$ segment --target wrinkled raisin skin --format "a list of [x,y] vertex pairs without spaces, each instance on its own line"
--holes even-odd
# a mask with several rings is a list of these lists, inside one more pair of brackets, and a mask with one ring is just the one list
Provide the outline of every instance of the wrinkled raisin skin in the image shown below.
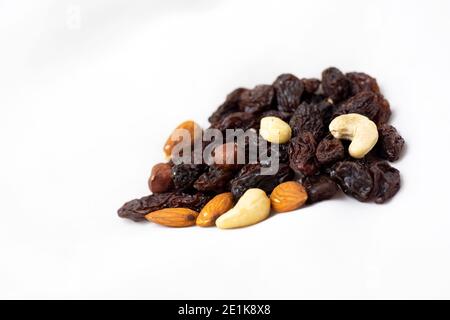
[[376,124],[379,126],[388,122],[391,116],[391,111],[389,102],[381,95],[378,95],[379,105],[379,111],[375,120]]
[[172,169],[172,177],[174,184],[176,190],[186,190],[190,189],[199,176],[203,173],[205,169],[205,165],[189,164],[181,164],[175,165]]
[[374,186],[372,192],[371,197],[374,198],[375,203],[381,204],[384,203],[393,197],[399,191],[400,187],[400,171],[390,166],[388,162],[384,161],[378,161],[371,164],[370,169],[374,182]]
[[329,165],[333,164],[338,161],[343,160],[345,156],[345,150],[341,140],[335,138],[331,136],[328,136],[322,140],[318,145],[316,151],[316,157],[318,161],[321,165]]
[[253,127],[255,123],[255,118],[251,113],[243,112],[236,112],[228,115],[218,122],[212,125],[211,128],[217,129],[221,131],[225,131],[227,129],[241,129],[246,130]]
[[367,74],[360,72],[350,72],[345,75],[350,82],[350,91],[352,96],[357,94],[363,91],[370,91],[376,93],[380,93],[380,90],[377,82],[375,78],[372,77]]
[[326,129],[325,128],[323,113],[321,109],[319,104],[312,104],[303,102],[297,109],[293,115],[289,123],[292,130],[292,134],[294,137],[297,136],[303,132],[311,132],[316,140],[320,140],[324,134]]
[[371,92],[361,92],[346,101],[340,105],[337,111],[337,115],[341,115],[351,113],[357,113],[365,116],[373,120],[375,119],[379,111],[379,107],[377,95]]
[[254,114],[258,114],[263,112],[271,108],[273,104],[275,95],[273,87],[270,85],[257,85],[254,89],[243,91],[238,102],[240,111],[249,113]]
[[308,176],[312,175],[316,173],[318,169],[317,161],[316,160],[315,155],[317,144],[315,139],[312,133],[308,132],[304,132],[299,135],[291,140],[289,147],[289,152],[290,166],[295,172],[304,176]]
[[278,147],[278,158],[280,163],[284,163],[288,164],[289,162],[289,144],[287,143],[285,144],[279,144]]
[[167,208],[177,208],[182,207],[191,209],[195,211],[200,211],[203,207],[211,198],[211,196],[200,193],[193,194],[193,195],[175,192],[177,193],[159,193],[132,200],[124,204],[118,211],[119,217],[130,219],[137,222],[145,220],[145,215],[151,212]]
[[314,203],[332,198],[338,191],[338,187],[336,183],[332,179],[325,175],[317,175],[308,177],[302,181],[302,183],[306,190],[308,195],[308,203]]
[[135,199],[127,202],[118,210],[119,217],[123,218],[127,218],[137,222],[145,219],[145,215],[151,212],[164,208],[165,204],[170,197],[170,193],[160,193],[153,195],[147,196],[139,199]]
[[305,94],[309,94],[311,95],[316,93],[320,86],[321,82],[319,79],[313,78],[304,78],[300,80],[303,82],[304,88],[304,92]]
[[336,111],[335,116],[352,113],[357,113],[363,115],[367,117],[373,121],[378,125],[385,123],[389,118],[391,114],[389,103],[387,101],[382,95],[378,94],[368,91],[362,91],[351,98],[347,100],[340,105]]
[[265,175],[261,174],[261,164],[251,164],[244,166],[237,177],[231,181],[231,191],[236,200],[239,198],[249,189],[254,188],[259,188],[263,190],[267,193],[269,193],[279,184],[290,179],[292,177],[292,173],[289,167],[285,164],[280,164],[279,169],[277,173],[273,175]]
[[335,164],[331,170],[330,175],[331,178],[336,181],[344,192],[360,201],[364,202],[370,200],[371,193],[373,186],[373,180],[371,175],[368,169],[361,163],[354,161],[343,161]]
[[204,173],[196,180],[194,184],[194,188],[200,191],[205,192],[210,192],[219,193],[229,191],[230,187],[229,183],[233,178],[235,173],[233,171],[222,169],[215,167],[211,167],[208,171]]
[[249,89],[242,88],[238,88],[230,93],[226,98],[225,102],[221,105],[218,108],[208,119],[211,124],[212,124],[216,123],[220,121],[226,116],[231,113],[240,111],[239,110],[239,102],[240,98],[243,93],[244,92],[248,90]]
[[350,82],[340,70],[334,67],[330,67],[322,72],[322,87],[325,95],[332,99],[334,103],[339,102],[349,97],[350,92]]
[[[282,163],[287,164],[289,163],[289,155],[288,151],[289,149],[289,145],[288,143],[284,144],[280,144],[268,143],[267,152],[267,157],[259,157],[259,161],[262,166],[267,167],[271,166],[272,159],[278,159],[278,163]],[[272,155],[272,153],[273,152],[276,154]]]
[[281,74],[275,81],[273,85],[276,93],[276,98],[278,109],[285,112],[293,112],[300,104],[303,92],[304,92],[304,86],[303,82],[292,74]]
[[401,136],[398,132],[393,126],[385,124],[379,127],[379,139],[377,145],[377,150],[379,155],[384,159],[391,161],[391,162],[396,161],[399,159],[405,143],[404,139]]

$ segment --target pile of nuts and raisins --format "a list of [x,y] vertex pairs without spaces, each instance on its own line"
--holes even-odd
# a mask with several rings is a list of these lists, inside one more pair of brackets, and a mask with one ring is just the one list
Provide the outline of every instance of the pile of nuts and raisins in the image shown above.
[[[226,99],[209,118],[210,127],[224,132],[228,129],[254,130],[271,144],[278,144],[279,170],[271,175],[261,174],[261,169],[269,164],[261,159],[243,164],[225,161],[217,161],[236,157],[236,143],[229,142],[213,149],[213,163],[192,164],[188,163],[175,164],[172,160],[154,166],[149,181],[151,195],[125,203],[118,211],[119,216],[137,221],[148,220],[167,226],[180,227],[195,225],[228,228],[240,227],[253,224],[265,219],[271,211],[284,212],[297,209],[305,204],[331,199],[339,190],[360,201],[382,203],[392,198],[400,189],[400,173],[388,163],[399,159],[404,145],[404,140],[393,126],[388,124],[391,113],[390,105],[381,93],[376,79],[364,73],[354,72],[344,74],[336,68],[332,67],[322,71],[322,79],[308,78],[301,79],[291,74],[282,74],[270,85],[259,85],[251,89],[239,88],[231,92]],[[193,145],[197,137],[193,136],[189,141],[170,138],[163,149],[169,159],[174,146],[180,143]],[[202,132],[198,124],[192,121],[187,121],[178,126],[192,132]],[[208,143],[202,142],[202,147],[206,148]]]

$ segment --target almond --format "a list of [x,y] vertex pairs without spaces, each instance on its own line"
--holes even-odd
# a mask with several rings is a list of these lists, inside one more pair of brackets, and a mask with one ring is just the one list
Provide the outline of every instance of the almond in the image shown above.
[[168,160],[172,158],[172,152],[176,145],[183,141],[183,137],[180,134],[181,130],[186,130],[189,137],[190,141],[188,141],[191,145],[199,138],[200,138],[202,134],[202,130],[200,126],[192,120],[188,120],[178,125],[167,140],[164,146],[163,150],[165,156]]
[[197,212],[187,208],[168,208],[149,213],[144,217],[148,220],[156,223],[162,225],[170,227],[186,227],[195,225],[195,222],[198,216]]
[[226,212],[232,208],[234,203],[232,193],[228,191],[227,193],[223,193],[216,196],[208,202],[202,210],[197,218],[196,223],[198,226],[205,227],[216,225],[215,224],[216,219]]
[[300,183],[291,181],[280,184],[273,191],[270,197],[273,210],[280,213],[295,210],[299,208],[304,205],[308,198],[307,193],[304,187]]

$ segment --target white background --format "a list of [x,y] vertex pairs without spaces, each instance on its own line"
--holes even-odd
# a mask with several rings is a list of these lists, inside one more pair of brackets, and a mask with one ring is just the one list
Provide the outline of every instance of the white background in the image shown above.
[[[0,298],[117,298],[202,299],[229,298],[450,298],[449,138],[450,102],[449,1],[288,1],[162,0],[144,1],[68,0],[40,1],[8,0],[0,3]],[[222,102],[226,94],[236,87],[272,82],[279,73],[291,72],[301,77],[318,77],[323,69],[333,64],[345,71],[365,71],[377,78],[394,111],[392,121],[408,142],[406,155],[394,165],[401,170],[403,187],[393,201],[384,205],[364,204],[343,196],[288,214],[278,215],[254,227],[230,231],[197,228],[171,229],[148,223],[135,223],[117,218],[116,211],[125,201],[148,194],[147,179],[152,165],[162,160],[162,145],[173,127],[183,120],[192,118],[205,126],[208,115]]]

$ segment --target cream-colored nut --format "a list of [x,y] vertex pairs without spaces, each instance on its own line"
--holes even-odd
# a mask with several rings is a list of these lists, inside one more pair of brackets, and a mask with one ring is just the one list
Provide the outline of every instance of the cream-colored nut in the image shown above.
[[243,227],[255,224],[267,218],[270,213],[270,200],[263,190],[255,188],[247,190],[237,203],[234,208],[233,208],[221,216],[216,221],[216,226],[222,229],[226,229]]
[[272,143],[282,144],[287,142],[290,140],[292,133],[291,127],[285,122],[279,118],[270,116],[269,117],[265,117],[261,119],[260,128],[260,135],[266,140]]
[[378,138],[378,130],[376,124],[368,118],[362,115],[354,113],[337,116],[329,125],[329,129],[331,133],[335,138],[348,140],[352,141],[349,147],[349,154],[354,158],[361,159],[376,145]]

